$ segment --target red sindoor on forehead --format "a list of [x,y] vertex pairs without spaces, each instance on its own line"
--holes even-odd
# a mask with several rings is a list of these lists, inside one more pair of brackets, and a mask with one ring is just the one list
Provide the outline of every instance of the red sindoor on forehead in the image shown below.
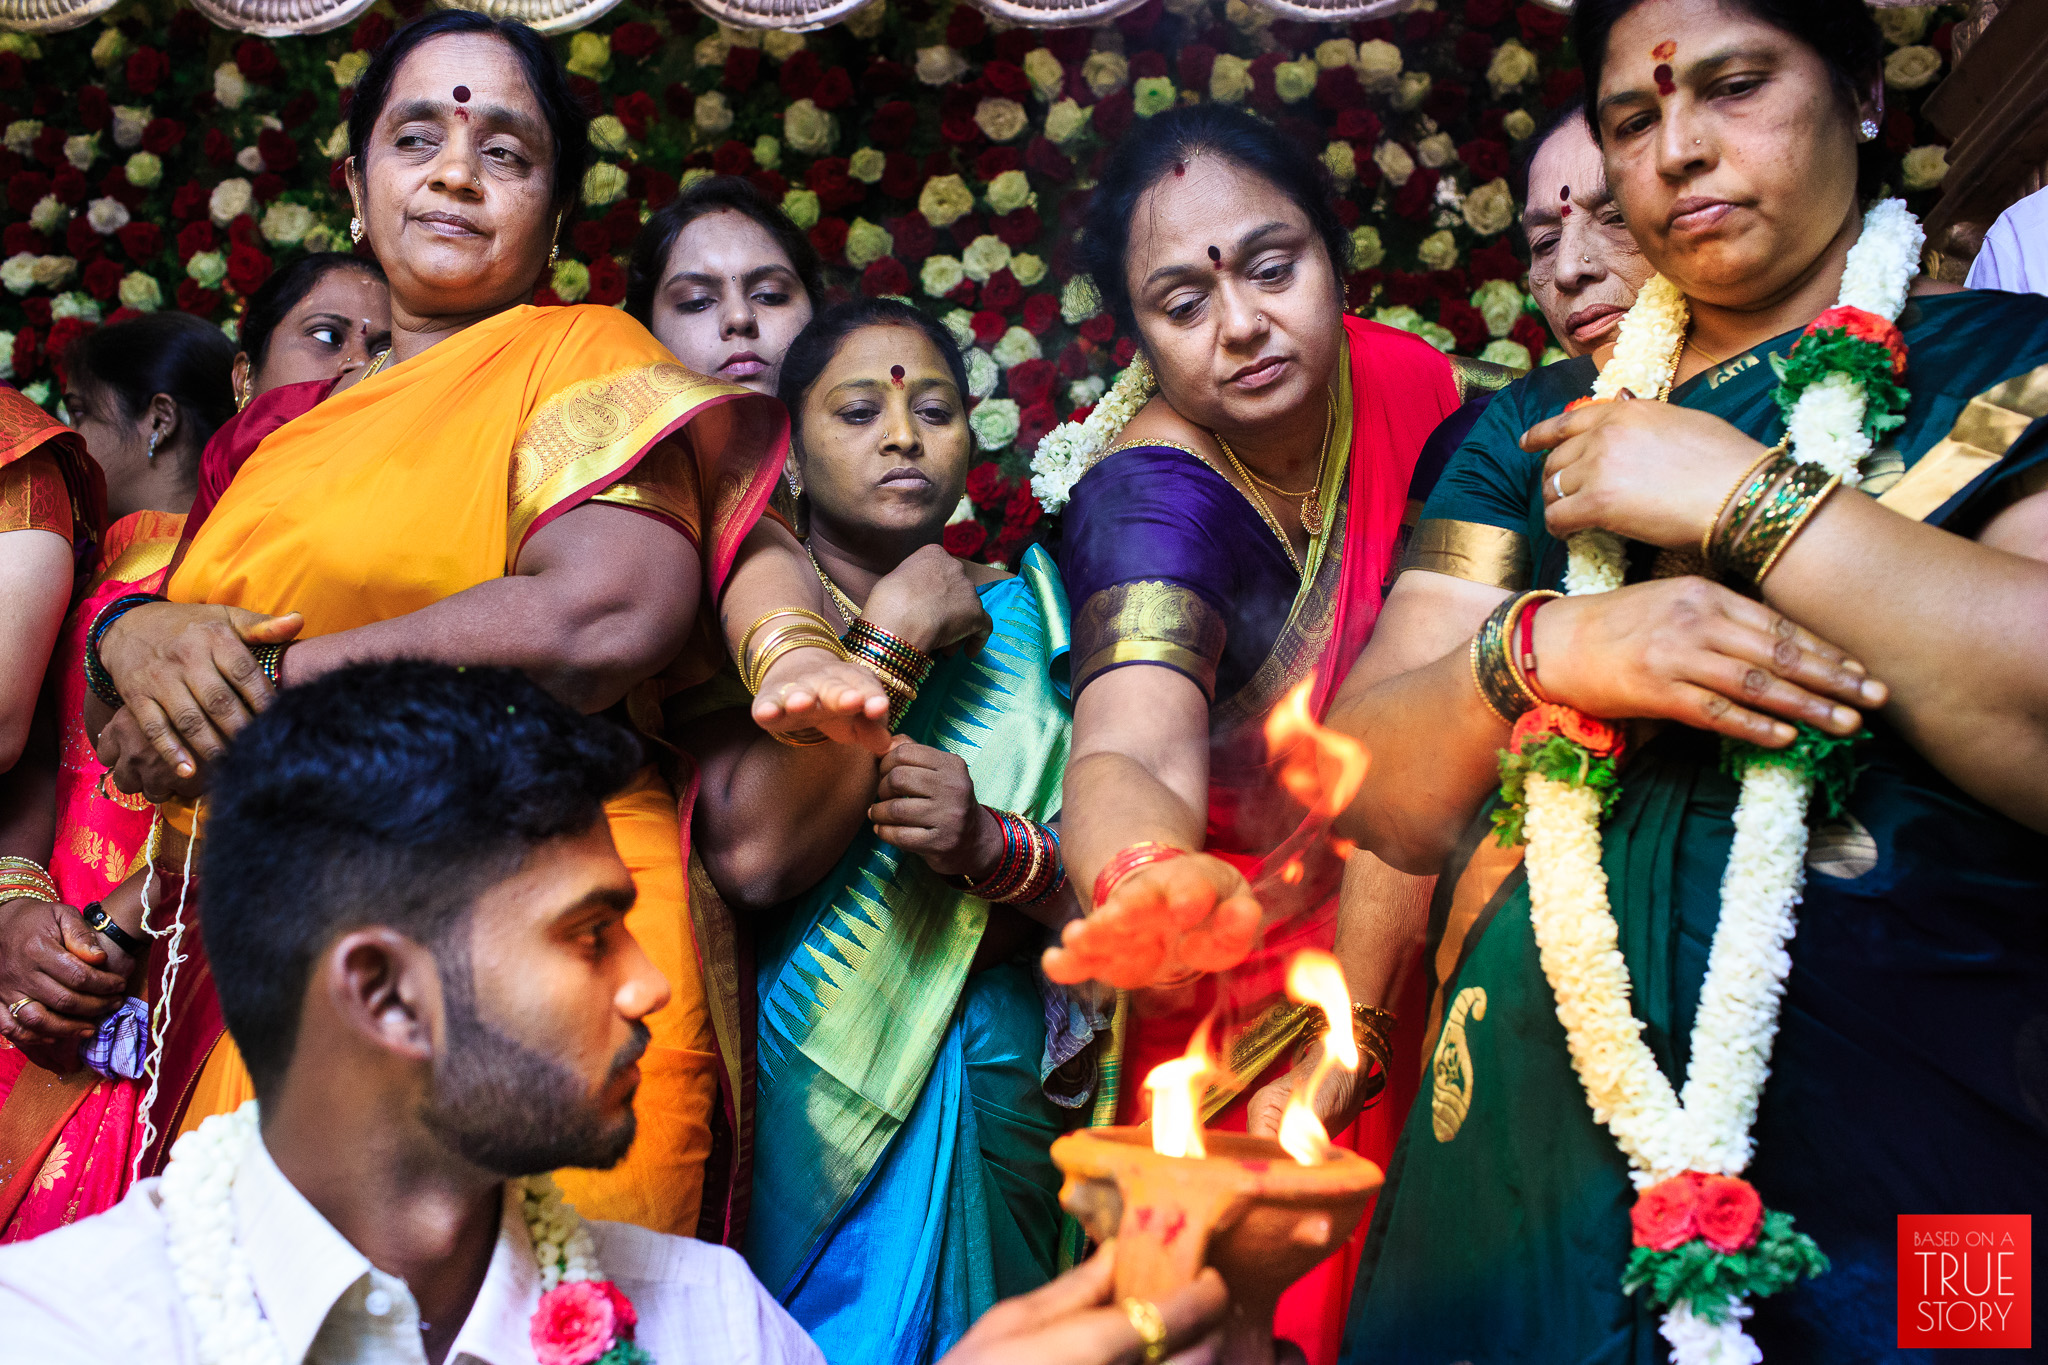
[[893,384],[899,388],[903,386],[905,375],[904,367],[899,364],[891,366],[890,375]]
[[1673,40],[1665,40],[1657,45],[1650,54],[1655,62],[1668,62],[1675,56],[1676,46]]
[[1659,95],[1668,96],[1675,92],[1672,67],[1667,63],[1657,65],[1652,73]]
[[465,85],[457,85],[453,91],[453,97],[457,103],[467,103],[471,97],[471,90]]

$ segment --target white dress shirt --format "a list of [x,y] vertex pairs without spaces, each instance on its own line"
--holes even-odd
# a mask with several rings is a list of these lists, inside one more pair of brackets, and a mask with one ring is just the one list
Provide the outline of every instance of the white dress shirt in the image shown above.
[[2022,293],[2048,294],[2048,187],[2023,198],[2005,210],[1987,232],[1982,247],[1966,277],[1967,287]]
[[[102,1365],[114,1361],[193,1365],[199,1360],[194,1325],[173,1277],[155,1179],[141,1181],[116,1208],[24,1243],[0,1247],[0,1365]],[[285,1361],[322,1365],[426,1365],[417,1304],[403,1280],[375,1268],[290,1183],[258,1140],[236,1172],[232,1211],[260,1306],[276,1330]],[[601,1268],[632,1301],[640,1319],[634,1339],[661,1365],[825,1365],[820,1351],[730,1249],[624,1224],[589,1221]],[[528,1324],[540,1296],[540,1275],[517,1200],[508,1190],[496,1245],[480,1290],[446,1358],[447,1365],[535,1365]]]

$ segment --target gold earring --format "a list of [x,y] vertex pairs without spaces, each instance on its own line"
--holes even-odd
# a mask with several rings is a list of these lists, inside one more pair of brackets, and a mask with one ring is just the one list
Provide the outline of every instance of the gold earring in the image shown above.
[[362,221],[360,217],[352,217],[349,226],[350,239],[353,244],[359,244],[362,239],[364,230]]
[[558,214],[557,224],[551,242],[548,264],[551,268],[557,263],[559,254],[559,240],[566,215],[566,208]]

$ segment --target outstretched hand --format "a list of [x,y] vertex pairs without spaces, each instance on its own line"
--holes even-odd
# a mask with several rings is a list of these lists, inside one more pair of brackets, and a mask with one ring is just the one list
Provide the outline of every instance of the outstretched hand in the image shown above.
[[[982,1316],[941,1360],[940,1365],[1112,1365],[1139,1360],[1145,1344],[1122,1307],[1113,1302],[1115,1244],[1112,1240],[1087,1261],[1035,1291],[999,1303]],[[1154,1302],[1165,1327],[1170,1359],[1182,1365],[1207,1365],[1214,1360],[1228,1298],[1221,1278],[1213,1268],[1204,1268],[1191,1283]]]
[[836,741],[858,745],[877,755],[887,754],[890,742],[887,720],[891,700],[875,674],[860,665],[840,659],[824,648],[808,647],[788,651],[774,662],[762,682],[750,712],[756,723],[772,734],[790,734],[813,729]]
[[1242,873],[1228,862],[1208,854],[1192,853],[1141,867],[1121,880],[1106,901],[1064,927],[1061,944],[1045,951],[1042,968],[1051,980],[1068,985],[1096,979],[1123,990],[1178,983],[1192,974],[1228,970],[1249,954],[1260,928],[1262,911]]

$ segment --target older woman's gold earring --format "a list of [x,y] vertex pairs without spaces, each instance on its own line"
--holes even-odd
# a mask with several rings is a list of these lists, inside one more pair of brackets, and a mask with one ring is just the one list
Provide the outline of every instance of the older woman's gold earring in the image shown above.
[[559,248],[559,240],[566,215],[566,208],[558,216],[556,228],[552,239],[548,262],[550,268],[558,262]]

